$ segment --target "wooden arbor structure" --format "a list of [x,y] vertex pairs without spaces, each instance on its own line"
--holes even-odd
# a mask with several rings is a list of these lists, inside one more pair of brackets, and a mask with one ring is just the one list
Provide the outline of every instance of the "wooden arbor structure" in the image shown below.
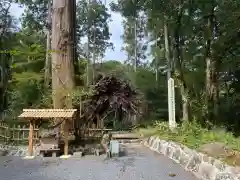
[[48,120],[51,118],[55,118],[65,120],[64,127],[64,155],[68,156],[68,144],[69,126],[67,125],[71,124],[67,121],[73,120],[72,119],[75,115],[77,111],[77,109],[23,109],[23,113],[18,116],[19,118],[23,118],[29,121],[30,122],[29,133],[28,153],[28,156],[33,156],[33,139],[34,133],[35,121],[40,120]]

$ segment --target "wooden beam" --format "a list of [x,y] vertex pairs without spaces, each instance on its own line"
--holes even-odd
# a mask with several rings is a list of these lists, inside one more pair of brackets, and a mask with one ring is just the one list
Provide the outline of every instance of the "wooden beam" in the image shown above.
[[29,139],[28,152],[28,156],[33,156],[33,135],[34,131],[33,120],[30,120],[29,135]]
[[67,157],[68,153],[68,142],[69,128],[69,123],[68,119],[66,119],[64,125],[64,155],[66,155]]

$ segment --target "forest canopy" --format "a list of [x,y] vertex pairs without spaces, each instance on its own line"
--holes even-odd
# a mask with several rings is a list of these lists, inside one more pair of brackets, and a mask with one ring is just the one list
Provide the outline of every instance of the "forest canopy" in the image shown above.
[[[167,71],[175,81],[176,101],[176,118],[178,122],[195,120],[202,125],[210,128],[223,126],[232,131],[237,132],[239,128],[240,89],[239,82],[240,77],[239,64],[240,45],[238,40],[240,36],[240,20],[239,16],[240,4],[239,0],[223,1],[210,0],[206,1],[195,1],[151,0],[143,1],[121,0],[113,1],[108,5],[101,1],[94,1],[89,3],[85,0],[80,0],[75,4],[72,19],[74,30],[75,53],[73,56],[74,84],[72,100],[74,106],[87,97],[95,100],[90,103],[107,103],[111,107],[123,112],[128,108],[136,112],[137,101],[134,96],[128,97],[136,90],[141,100],[140,113],[137,118],[138,121],[168,120],[167,89]],[[10,9],[13,4],[11,0],[0,1],[0,51],[5,53],[0,53],[1,78],[0,95],[0,112],[3,120],[14,121],[23,108],[51,108],[54,104],[52,98],[52,83],[51,64],[52,56],[51,49],[52,25],[52,2],[47,0],[23,0],[15,1],[19,6],[24,6],[25,10],[19,21],[10,13]],[[122,49],[127,54],[127,58],[122,60],[123,63],[114,60],[110,61],[104,61],[106,50],[114,49],[114,45],[111,41],[111,32],[109,26],[112,13],[118,13],[122,16],[124,32],[121,37],[123,41]],[[106,97],[103,89],[109,85],[115,91]],[[96,78],[100,72],[106,77],[94,84]],[[93,95],[91,86],[100,93]],[[132,123],[134,117],[125,115]],[[120,90],[124,95],[115,96]],[[85,40],[88,39],[87,50]],[[125,86],[123,80],[128,82]],[[101,110],[92,109],[93,112]],[[122,85],[119,86],[120,78]],[[120,108],[117,104],[122,104]]]

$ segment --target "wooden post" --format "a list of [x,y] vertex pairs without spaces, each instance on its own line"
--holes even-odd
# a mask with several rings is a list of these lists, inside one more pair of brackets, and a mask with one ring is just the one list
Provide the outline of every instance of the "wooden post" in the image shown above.
[[33,120],[30,120],[29,135],[29,139],[28,152],[28,156],[33,156],[33,130],[34,132],[33,125]]
[[102,117],[100,120],[101,124],[101,128],[105,129],[103,128],[105,128],[104,122],[104,119]]
[[99,117],[97,113],[96,115],[97,123],[97,129],[101,128],[100,125]]
[[18,125],[17,130],[17,145],[21,144],[20,143],[21,138],[20,140],[21,135],[20,137],[21,126],[19,125]]
[[64,155],[66,155],[67,157],[68,153],[68,141],[69,129],[69,125],[68,127],[69,123],[68,119],[66,119],[64,123]]

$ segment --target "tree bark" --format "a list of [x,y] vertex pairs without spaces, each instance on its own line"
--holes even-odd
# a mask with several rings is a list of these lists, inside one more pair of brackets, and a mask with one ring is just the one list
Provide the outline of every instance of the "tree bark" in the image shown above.
[[92,58],[93,56],[92,69],[92,83],[94,83],[95,79],[95,75],[96,69],[95,64],[96,66],[96,49],[95,44],[96,46],[95,42],[96,44],[96,28],[94,24],[93,39],[94,37],[93,41],[94,45],[93,51],[93,55]]
[[169,39],[169,35],[167,21],[167,17],[164,17],[165,20],[164,25],[164,32],[165,48],[165,57],[167,61],[167,67],[169,70],[167,72],[167,80],[168,78],[168,81],[171,76],[171,70],[170,72],[171,64],[170,54]]
[[[75,77],[75,83],[78,83],[78,85],[80,73],[79,64],[77,50],[77,40],[76,35],[77,37],[76,31],[77,27],[76,26],[76,0],[73,0],[71,1],[72,5],[72,14],[71,12],[72,17],[70,18],[72,18],[73,26],[73,46],[74,50],[73,59],[74,62],[73,62]],[[79,76],[76,76],[77,75]]]
[[[2,112],[6,109],[7,105],[7,95],[8,81],[10,78],[10,69],[11,53],[7,52],[9,53],[1,53],[0,56],[0,97],[0,113],[2,116]],[[4,14],[2,14],[2,28],[0,28],[0,49],[6,49],[6,45],[4,45],[4,42],[8,40],[4,38],[6,35],[7,30],[9,27],[8,17],[9,11],[11,7],[11,3],[7,2],[4,4],[6,5],[6,9],[3,9]]]
[[214,8],[215,8],[214,4],[212,4],[212,8],[210,13],[208,17],[207,29],[206,46],[205,61],[206,65],[206,69],[205,74],[206,72],[206,78],[205,82],[206,86],[206,92],[205,103],[207,108],[206,111],[206,118],[211,121],[215,124],[217,122],[213,122],[218,118],[218,98],[219,100],[218,93],[217,73],[217,62],[215,58],[213,56],[212,47],[214,26],[214,16],[215,18],[214,12]]
[[182,37],[180,31],[181,33],[181,29],[182,23],[181,23],[183,12],[183,2],[181,2],[179,6],[179,10],[177,20],[177,25],[174,33],[175,49],[175,61],[176,59],[175,73],[178,83],[180,90],[182,101],[182,117],[183,121],[189,121],[189,95],[188,90],[184,77],[184,70],[182,52],[182,46],[181,41]]
[[45,67],[44,82],[46,87],[50,86],[49,85],[51,73],[51,57],[50,55],[51,51],[50,53],[51,45],[51,32],[50,34],[51,28],[50,29],[51,19],[51,9],[52,9],[51,5],[51,1],[49,0],[48,5],[48,11],[47,24],[46,41],[46,52]]
[[[74,44],[75,40],[74,33],[74,26],[75,22],[73,22],[73,17],[71,13],[73,13],[73,9],[76,4],[73,3],[74,0],[53,0],[53,4],[52,27],[52,50],[53,48],[52,57],[52,92],[53,104],[54,108],[58,109],[67,108],[72,108],[72,102],[71,95],[74,85],[74,73],[73,66],[74,58],[73,60],[74,54]],[[57,131],[59,135],[59,126]]]
[[51,69],[50,50],[51,49],[50,42],[51,41],[50,38],[50,34],[49,30],[46,34],[46,53],[45,66],[44,81],[46,87],[50,86],[49,85],[51,73]]

